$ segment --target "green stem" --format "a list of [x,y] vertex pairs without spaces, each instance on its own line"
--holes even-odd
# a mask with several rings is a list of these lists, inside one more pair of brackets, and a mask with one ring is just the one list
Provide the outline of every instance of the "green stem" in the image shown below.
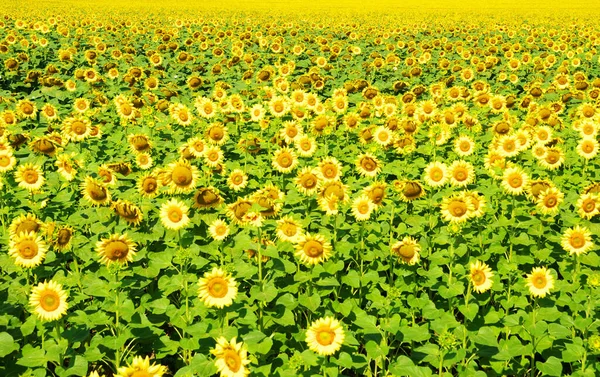
[[440,360],[439,364],[438,373],[439,377],[442,377],[443,375],[443,363],[445,355],[445,352],[442,351],[440,354]]
[[[261,293],[263,289],[263,282],[262,259],[262,253],[261,242],[262,234],[260,226],[258,229],[257,255],[258,259],[258,276],[260,289]],[[259,300],[259,328],[262,333],[264,328],[263,317],[263,302]]]
[[[120,304],[119,299],[120,291],[119,293],[120,284],[118,276],[119,270],[119,265],[115,272],[116,293],[115,300],[115,335],[117,339],[120,334],[120,329],[119,322],[120,324],[119,314],[119,310]],[[120,366],[120,347],[115,350],[115,365],[117,371]]]
[[[536,343],[536,341],[535,336],[531,335],[532,341],[532,351],[530,365],[531,373],[531,377],[535,377],[536,373],[535,365]],[[534,305],[532,313],[532,324],[534,328],[536,325],[536,314],[538,306],[537,298],[535,298],[534,301]]]
[[[62,339],[61,333],[60,330],[60,321],[56,320],[58,321],[55,321],[55,328],[57,340],[57,344],[58,342],[59,344]],[[63,353],[59,351],[59,356],[60,366],[63,367],[64,365],[64,360]],[[60,345],[59,348],[60,350]]]

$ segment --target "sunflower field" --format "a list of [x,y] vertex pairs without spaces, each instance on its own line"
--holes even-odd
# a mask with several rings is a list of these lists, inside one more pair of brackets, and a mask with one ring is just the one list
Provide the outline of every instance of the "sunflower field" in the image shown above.
[[10,0],[0,6],[0,375],[8,377],[315,376],[600,376],[600,156],[600,32],[594,7],[570,10],[555,0],[541,12],[537,0],[517,13],[514,8],[457,10],[446,0],[441,11],[395,6],[384,0],[377,9],[353,0],[330,11],[298,3],[276,4],[240,0],[220,5],[178,0],[173,3],[53,0],[32,4]]

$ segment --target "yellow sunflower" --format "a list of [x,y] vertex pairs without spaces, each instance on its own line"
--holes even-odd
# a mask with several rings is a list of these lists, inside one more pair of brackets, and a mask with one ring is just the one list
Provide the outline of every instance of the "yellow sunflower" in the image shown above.
[[340,349],[345,339],[345,332],[340,322],[332,317],[326,317],[315,320],[307,330],[305,340],[311,350],[318,354],[323,356],[332,355]]
[[296,255],[299,257],[301,261],[310,265],[321,263],[328,259],[331,255],[332,248],[330,243],[326,241],[325,237],[319,234],[313,235],[306,233],[300,237],[296,247]]
[[286,173],[290,172],[297,166],[298,162],[297,156],[291,148],[285,147],[278,150],[274,153],[272,161],[272,165],[278,172],[282,173]]
[[68,181],[72,181],[77,173],[72,160],[72,156],[68,154],[63,154],[56,157],[55,165],[58,169],[59,174]]
[[299,137],[295,140],[294,144],[300,156],[305,157],[311,157],[315,153],[317,146],[317,142],[312,138],[308,136],[304,135]]
[[37,218],[35,214],[29,213],[25,213],[27,214],[22,214],[12,220],[11,224],[9,227],[9,233],[11,236],[17,236],[27,232],[37,233],[43,227],[43,222]]
[[169,164],[164,173],[167,175],[169,184],[169,193],[187,193],[194,190],[197,183],[199,173],[197,168],[193,166],[186,160],[183,159]]
[[42,168],[38,166],[31,163],[27,163],[23,165],[20,165],[15,173],[15,179],[19,187],[23,188],[29,191],[36,191],[41,188],[45,181],[43,174]]
[[545,168],[551,170],[555,170],[559,168],[564,163],[565,159],[564,152],[558,147],[552,147],[546,149],[546,153],[544,158],[538,160],[540,165]]
[[409,265],[413,265],[419,262],[420,258],[420,253],[421,247],[415,239],[409,236],[405,236],[401,241],[398,241],[391,246],[391,252],[396,255],[405,263]]
[[587,160],[594,158],[598,154],[599,146],[598,141],[594,138],[587,137],[580,140],[576,148],[577,154]]
[[306,167],[299,171],[294,181],[299,192],[307,196],[314,194],[318,190],[319,180],[320,180],[318,172],[316,169],[310,167]]
[[364,194],[357,197],[354,201],[352,205],[352,213],[357,221],[364,221],[369,219],[375,207],[368,196]]
[[213,221],[209,227],[209,233],[214,240],[218,240],[220,241],[225,239],[229,234],[229,228],[228,224],[224,221],[219,219]]
[[479,293],[483,293],[490,289],[493,283],[491,279],[494,275],[491,269],[487,264],[480,261],[476,261],[475,263],[471,263],[470,268],[470,272],[469,277],[475,291]]
[[564,198],[564,194],[556,188],[552,187],[545,190],[540,193],[536,203],[541,212],[548,215],[553,215],[558,212],[559,206],[562,202]]
[[128,238],[127,234],[120,235],[118,234],[113,234],[108,238],[104,238],[96,243],[96,251],[101,258],[101,262],[107,265],[114,263],[121,264],[126,264],[133,261],[133,255],[135,257],[137,245]]
[[229,188],[237,192],[241,190],[247,186],[248,182],[248,177],[245,172],[239,169],[234,169],[230,174],[227,181]]
[[466,186],[475,180],[475,175],[474,168],[471,163],[461,160],[457,160],[452,163],[448,169],[448,171],[450,182],[453,186],[462,187]]
[[340,162],[336,158],[332,157],[327,157],[319,162],[317,169],[321,179],[325,181],[334,181],[339,180],[342,174],[342,166]]
[[475,142],[468,135],[462,135],[456,139],[454,145],[454,149],[456,154],[461,157],[465,157],[473,154],[475,150]]
[[161,205],[160,210],[160,218],[162,223],[165,228],[173,230],[177,230],[181,229],[185,227],[189,224],[190,220],[188,216],[189,207],[182,202],[174,198],[166,202]]
[[583,218],[589,220],[600,213],[600,199],[597,193],[588,193],[586,194],[582,194],[576,203],[576,207],[579,215]]
[[446,221],[453,223],[461,223],[467,221],[471,216],[474,209],[473,203],[462,195],[454,195],[449,197],[444,198],[441,205],[441,210],[442,218]]
[[358,156],[355,163],[357,170],[361,176],[368,177],[375,177],[381,170],[382,165],[380,161],[375,156],[370,153],[365,153]]
[[69,305],[67,304],[68,294],[63,289],[62,285],[50,280],[39,284],[33,288],[29,299],[29,303],[38,318],[43,321],[51,321],[58,320],[66,314]]
[[527,186],[529,179],[526,173],[525,173],[518,167],[510,167],[505,170],[503,176],[502,182],[501,184],[505,191],[513,195],[518,195],[522,194]]
[[527,274],[526,280],[526,284],[529,289],[530,294],[536,297],[545,297],[554,287],[554,279],[547,268],[543,267],[535,267],[530,274]]
[[565,251],[569,252],[569,254],[581,255],[587,252],[594,247],[591,237],[591,232],[585,227],[584,227],[578,225],[574,227],[567,229],[561,238],[561,245]]
[[425,169],[424,173],[424,177],[425,183],[431,187],[440,187],[446,184],[448,178],[447,169],[446,165],[440,162],[435,161],[429,163]]
[[8,150],[4,150],[0,152],[0,173],[5,173],[13,169],[15,166],[17,162],[16,158],[13,156],[12,151]]
[[166,367],[159,364],[151,363],[149,357],[147,356],[144,358],[140,356],[135,356],[132,361],[132,363],[127,366],[119,367],[118,372],[114,377],[162,377],[168,371]]
[[289,215],[283,217],[277,221],[277,228],[276,235],[280,240],[295,243],[299,241],[303,231],[301,224],[290,216]]
[[203,154],[204,159],[205,157],[206,164],[210,167],[216,167],[223,161],[224,157],[223,151],[217,146],[212,146],[206,148]]
[[159,191],[159,185],[158,178],[154,175],[149,173],[140,177],[137,183],[137,189],[141,196],[149,198],[152,198],[158,195]]
[[199,279],[199,297],[207,307],[214,307],[221,308],[232,305],[232,304],[238,293],[237,286],[234,278],[220,268],[214,267],[211,272],[206,272],[203,277]]
[[9,244],[9,255],[15,259],[15,265],[26,268],[31,268],[40,265],[45,257],[48,249],[46,245],[40,236],[33,232],[25,232],[11,237]]
[[217,339],[216,348],[210,351],[217,358],[215,364],[220,374],[220,377],[246,377],[250,372],[247,366],[251,361],[248,359],[246,346],[241,342],[237,343],[235,338],[228,341],[223,336]]

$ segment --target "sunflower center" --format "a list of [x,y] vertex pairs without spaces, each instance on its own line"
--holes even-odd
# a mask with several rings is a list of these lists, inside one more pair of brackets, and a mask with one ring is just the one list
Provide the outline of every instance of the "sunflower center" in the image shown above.
[[514,142],[513,141],[509,141],[504,143],[503,147],[505,151],[510,152],[514,151],[516,148],[516,146]]
[[454,177],[457,181],[462,181],[466,180],[468,175],[467,172],[461,169],[456,171],[455,170]]
[[317,241],[313,240],[308,240],[310,241],[306,242],[303,248],[305,254],[311,257],[315,258],[321,256],[323,253],[323,247],[321,243]]
[[192,181],[193,179],[192,172],[188,167],[179,165],[174,168],[172,172],[172,177],[174,182],[179,186],[185,186],[189,185]]
[[327,346],[333,343],[335,339],[335,332],[333,331],[329,328],[325,328],[318,330],[316,337],[317,342],[321,345],[323,346]]
[[585,153],[590,153],[594,151],[594,147],[593,143],[589,142],[585,142],[582,147],[582,148]]
[[180,111],[178,115],[180,120],[184,122],[188,121],[189,117],[188,113],[185,111]]
[[286,129],[286,133],[288,137],[293,138],[297,136],[298,132],[298,130],[294,127],[289,127]]
[[547,283],[546,277],[542,275],[535,276],[532,282],[535,287],[539,289],[542,289],[546,287]]
[[6,167],[10,165],[10,161],[11,161],[9,157],[5,155],[1,155],[3,156],[0,156],[0,166],[2,167]]
[[559,160],[559,154],[555,152],[549,152],[547,156],[546,157],[546,161],[550,164],[554,164],[558,162]]
[[182,211],[178,208],[170,208],[168,214],[168,216],[169,220],[175,223],[182,221],[183,215]]
[[23,241],[19,244],[18,249],[19,256],[25,259],[33,259],[38,253],[38,246],[36,242],[32,240],[26,240],[24,241]]
[[287,153],[282,153],[278,158],[278,162],[281,167],[287,168],[291,166],[293,161],[292,156]]
[[297,228],[296,225],[290,223],[286,223],[281,229],[283,233],[289,237],[290,237],[294,236],[297,232]]
[[146,193],[150,193],[154,192],[157,186],[157,184],[156,180],[152,178],[149,178],[145,180],[143,186],[144,190]]
[[104,254],[105,254],[107,258],[113,261],[120,260],[127,256],[129,251],[129,246],[124,242],[120,240],[115,240],[106,245]]
[[334,167],[330,165],[328,165],[323,169],[323,173],[326,178],[331,179],[335,178],[337,174],[337,169]]
[[369,207],[368,203],[362,203],[358,205],[357,209],[359,213],[365,215],[368,213],[369,213],[370,205]]
[[513,176],[509,181],[510,186],[514,188],[518,188],[521,187],[523,182],[521,177],[519,176]]
[[58,232],[57,243],[60,245],[66,245],[70,241],[72,234],[70,230],[68,229],[62,229]]
[[209,293],[212,297],[221,298],[225,297],[228,292],[228,282],[223,279],[218,277],[214,277],[208,284],[208,289]]
[[98,201],[102,201],[106,199],[107,197],[106,189],[105,188],[95,184],[94,184],[88,189],[88,193],[92,199]]
[[25,114],[29,115],[33,113],[33,107],[32,105],[28,103],[24,103],[21,107],[22,112]]
[[583,235],[581,234],[573,234],[570,238],[570,244],[575,248],[580,248],[584,246],[585,244],[585,239]]
[[434,168],[430,173],[430,177],[433,181],[438,182],[442,180],[443,178],[443,173],[441,169],[437,168]]
[[594,211],[595,207],[596,209],[595,201],[593,200],[587,200],[583,205],[582,207],[584,211],[589,213],[590,212]]
[[278,103],[274,105],[274,108],[277,113],[278,111],[278,113],[283,111],[283,105],[280,103]]
[[317,183],[316,177],[315,176],[311,174],[312,175],[308,175],[304,176],[301,182],[302,186],[305,188],[310,189],[315,187]]
[[26,183],[31,184],[33,184],[37,182],[38,180],[38,173],[32,170],[29,170],[23,173],[23,179]]
[[311,149],[312,145],[309,141],[302,141],[304,142],[300,143],[300,146],[303,151],[309,151]]
[[464,203],[460,202],[453,202],[449,207],[450,211],[454,216],[458,217],[462,217],[467,211],[467,207]]
[[471,148],[471,146],[469,142],[466,141],[462,141],[459,147],[462,152],[468,152]]
[[545,202],[545,206],[550,208],[556,206],[558,202],[556,197],[552,196],[551,196],[547,198],[546,198]]
[[229,370],[233,372],[238,372],[242,365],[242,361],[240,355],[239,357],[238,353],[232,350],[227,350],[223,356],[223,360],[224,360]]
[[82,135],[85,134],[86,130],[86,126],[84,122],[77,120],[78,121],[74,121],[71,128],[74,133],[78,135]]
[[404,259],[408,260],[412,259],[415,254],[415,249],[414,245],[402,245],[398,250],[398,254]]
[[209,133],[210,138],[216,141],[219,141],[223,139],[224,135],[224,134],[223,130],[219,127],[212,127]]
[[371,158],[367,157],[365,158],[363,158],[361,162],[361,166],[367,171],[371,172],[375,170],[377,166],[376,162]]
[[51,312],[55,310],[59,307],[60,303],[60,298],[55,292],[51,291],[46,291],[41,295],[40,302],[40,306],[47,312]]
[[235,176],[234,176],[232,180],[234,184],[238,185],[242,183],[243,181],[243,177],[241,175],[237,175]]
[[484,272],[480,270],[477,270],[472,273],[471,274],[471,278],[474,284],[478,286],[483,284],[486,280],[486,277]]

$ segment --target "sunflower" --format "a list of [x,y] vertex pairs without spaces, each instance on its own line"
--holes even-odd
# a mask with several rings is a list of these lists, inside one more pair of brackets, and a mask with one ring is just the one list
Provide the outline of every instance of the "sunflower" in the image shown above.
[[22,214],[15,218],[14,218],[9,227],[9,233],[11,237],[18,236],[24,233],[32,232],[33,233],[37,233],[43,227],[43,222],[37,218],[35,214],[29,213],[25,214]]
[[281,210],[283,206],[284,193],[276,186],[270,183],[263,188],[254,193],[250,198],[253,203],[259,206],[260,210],[260,215],[267,218],[270,217],[277,216]]
[[393,143],[395,138],[393,131],[389,130],[387,127],[383,126],[378,126],[373,133],[373,140],[378,144],[384,147],[385,147]]
[[426,194],[424,187],[418,181],[408,180],[402,181],[395,181],[394,184],[400,195],[400,199],[403,201],[408,202],[418,199],[422,197]]
[[206,136],[208,141],[213,144],[218,145],[222,145],[227,141],[228,137],[228,129],[223,124],[219,122],[214,122],[216,123],[211,124],[206,131]]
[[138,153],[136,156],[136,163],[139,168],[143,170],[146,170],[151,168],[153,164],[153,160],[150,154],[146,153]]
[[179,160],[168,165],[164,172],[168,175],[169,189],[169,193],[187,193],[194,190],[196,186],[199,175],[197,167],[193,166],[186,160]]
[[352,205],[352,213],[357,221],[364,221],[369,219],[371,214],[375,208],[375,205],[370,201],[369,197],[363,194],[357,197],[354,201]]
[[200,209],[213,208],[218,206],[223,203],[223,199],[220,195],[217,189],[213,187],[202,187],[195,193],[194,198],[194,207]]
[[555,170],[559,168],[563,164],[565,160],[564,152],[560,148],[556,147],[547,148],[544,158],[539,160],[540,165],[547,169],[551,170]]
[[424,179],[426,184],[432,187],[439,187],[444,186],[448,179],[447,169],[446,165],[440,162],[435,161],[429,163],[425,169]]
[[540,193],[536,203],[541,212],[548,215],[553,215],[557,213],[559,205],[561,204],[564,198],[564,194],[556,188],[550,187]]
[[162,204],[160,208],[160,218],[162,223],[165,228],[173,230],[177,230],[181,229],[185,227],[189,224],[190,220],[188,216],[189,208],[182,202],[174,198]]
[[300,237],[296,246],[296,254],[300,259],[301,261],[310,265],[317,264],[325,261],[331,256],[332,248],[330,243],[326,241],[325,237],[319,234],[313,235],[306,233]]
[[331,317],[324,317],[313,322],[306,332],[306,338],[305,340],[311,350],[320,355],[325,356],[332,355],[340,349],[345,339],[345,332],[339,321]]
[[144,359],[140,356],[135,356],[132,361],[132,363],[127,366],[119,367],[118,369],[118,373],[113,376],[116,377],[162,377],[167,371],[167,367],[163,366],[159,364],[150,364],[150,360],[147,355]]
[[143,215],[142,211],[139,207],[128,201],[120,199],[112,203],[111,208],[123,219],[128,223],[135,226],[139,225],[143,219]]
[[287,121],[283,123],[282,128],[279,133],[281,138],[283,138],[286,143],[290,145],[292,144],[303,135],[303,131],[301,125],[296,122],[292,121]]
[[15,166],[17,162],[16,158],[13,156],[12,151],[8,150],[4,150],[0,152],[0,173],[5,173],[12,170]]
[[239,169],[234,169],[230,174],[227,181],[229,188],[237,192],[241,190],[247,186],[248,182],[248,177],[245,172]]
[[494,275],[490,267],[486,264],[480,261],[476,261],[475,263],[471,263],[470,268],[470,272],[469,277],[475,291],[479,293],[483,293],[490,289],[493,283],[491,279]]
[[53,321],[62,318],[66,313],[69,306],[67,302],[68,296],[67,292],[64,291],[62,285],[50,280],[39,284],[33,288],[29,299],[29,303],[38,318],[43,321]]
[[224,157],[223,152],[218,146],[212,146],[206,148],[203,154],[203,158],[204,157],[206,162],[209,167],[216,167],[222,162]]
[[420,253],[421,247],[416,240],[409,236],[405,236],[401,241],[398,241],[391,246],[391,252],[396,255],[405,263],[409,265],[413,265],[419,262],[420,258]]
[[16,103],[16,111],[19,117],[23,118],[27,118],[31,119],[35,117],[37,113],[37,107],[35,103],[29,100],[25,99],[21,100]]
[[152,149],[152,144],[148,136],[143,134],[130,134],[127,139],[131,149],[135,153],[139,153],[148,152]]
[[35,267],[42,263],[47,251],[47,246],[39,235],[33,232],[25,232],[11,237],[9,244],[9,255],[15,259],[15,265],[27,268]]
[[213,221],[209,227],[209,232],[212,238],[219,241],[224,240],[229,234],[229,228],[228,224],[224,221],[219,219]]
[[464,222],[470,218],[474,209],[473,203],[462,195],[458,195],[454,195],[449,197],[444,198],[441,205],[441,210],[442,218],[446,221],[453,223],[460,223]]
[[300,223],[288,215],[283,217],[277,221],[277,228],[276,235],[280,240],[295,243],[299,241],[302,234],[302,227]]
[[589,220],[600,213],[600,199],[597,193],[589,193],[585,194],[582,194],[576,203],[576,207],[579,215],[583,218]]
[[278,150],[274,153],[272,161],[272,165],[278,172],[282,173],[286,173],[290,172],[297,166],[298,162],[297,156],[291,148],[285,147]]
[[115,185],[117,181],[116,176],[112,170],[105,164],[102,164],[98,169],[98,175],[102,180],[102,184],[107,185]]
[[216,348],[210,351],[214,355],[217,357],[215,364],[220,374],[220,377],[246,377],[250,372],[246,366],[251,362],[248,359],[246,346],[242,342],[236,343],[236,338],[232,338],[231,341],[227,341],[224,337],[220,336],[217,340]]
[[133,261],[133,255],[135,257],[137,245],[127,237],[127,234],[120,235],[118,234],[113,234],[108,238],[104,238],[96,243],[96,251],[101,258],[101,262],[109,265],[113,263],[122,264],[126,264]]
[[340,162],[336,158],[332,157],[327,157],[319,162],[317,169],[318,173],[320,177],[323,181],[335,181],[339,180],[342,174],[342,166]]
[[227,205],[227,213],[230,218],[234,222],[239,225],[243,225],[245,221],[244,216],[251,210],[253,203],[251,200],[239,197],[234,203]]
[[280,118],[289,112],[290,108],[288,101],[284,97],[274,96],[269,102],[269,110],[273,116]]
[[299,137],[295,140],[294,144],[300,156],[305,157],[311,157],[316,150],[317,146],[317,142],[312,138],[308,136],[304,135]]
[[349,199],[347,192],[349,187],[340,181],[331,181],[325,182],[321,181],[319,184],[319,198],[325,199],[329,199],[334,198],[337,202],[342,203],[346,203]]
[[199,297],[207,307],[214,307],[221,308],[232,305],[232,304],[238,293],[236,282],[234,278],[220,268],[214,267],[211,272],[206,272],[203,277],[199,279]]
[[172,119],[178,124],[182,126],[188,126],[193,122],[193,117],[190,110],[183,104],[180,103],[176,104],[172,104],[169,108],[169,112]]
[[38,166],[31,163],[27,163],[23,165],[20,165],[15,173],[15,179],[19,187],[23,188],[29,191],[36,191],[41,188],[45,181],[43,174],[42,168]]
[[571,254],[579,255],[583,254],[587,252],[594,247],[591,237],[591,232],[585,227],[577,225],[577,226],[567,229],[563,235],[561,239],[561,245],[565,251],[567,251]]
[[484,215],[486,206],[486,200],[484,195],[480,193],[473,191],[468,191],[463,193],[464,197],[469,200],[473,204],[473,209],[471,212],[470,217],[476,218]]
[[587,137],[580,140],[576,148],[577,154],[587,160],[594,158],[598,154],[599,146],[599,142],[594,138]]
[[454,143],[454,149],[457,155],[461,157],[465,157],[470,155],[474,153],[475,147],[475,143],[470,137],[465,135],[462,135],[456,139]]
[[318,188],[320,178],[319,177],[318,170],[310,167],[306,167],[299,171],[294,181],[299,192],[307,196],[314,194]]
[[503,135],[497,140],[496,145],[496,152],[502,157],[508,158],[518,155],[520,151],[518,138],[514,135]]
[[529,179],[526,173],[525,173],[518,167],[509,167],[504,172],[503,179],[501,184],[505,191],[513,195],[518,195],[522,194],[527,186]]
[[466,186],[475,180],[475,175],[474,168],[471,163],[461,160],[457,160],[452,163],[448,169],[449,178],[450,182],[453,186],[462,187]]
[[376,157],[370,153],[363,153],[357,157],[355,164],[358,171],[361,176],[368,177],[376,177],[381,170],[382,164]]
[[532,270],[531,274],[527,274],[526,283],[529,289],[530,294],[536,297],[545,297],[554,287],[554,279],[547,268],[543,267],[536,267]]
[[387,184],[384,182],[376,182],[363,189],[364,194],[368,196],[371,202],[377,207],[383,205],[383,201],[386,197],[386,190]]
[[86,139],[90,135],[91,129],[91,122],[88,118],[80,116],[75,117],[71,117],[67,118],[63,121],[63,131],[65,136],[71,141],[81,141]]
[[198,158],[203,157],[206,146],[204,141],[202,138],[198,137],[194,137],[190,139],[189,139],[186,144],[188,147],[190,152],[194,157]]
[[138,191],[143,197],[152,198],[158,195],[159,191],[159,185],[158,178],[153,174],[149,173],[140,177],[137,183],[137,187]]
[[63,226],[57,230],[55,239],[53,241],[54,246],[59,250],[63,251],[67,250],[71,247],[72,239],[73,241],[74,229],[70,226]]
[[84,198],[94,206],[99,205],[97,206],[108,204],[110,203],[111,197],[110,193],[106,187],[99,181],[95,179],[90,177],[86,177],[84,182],[81,185],[81,191]]

